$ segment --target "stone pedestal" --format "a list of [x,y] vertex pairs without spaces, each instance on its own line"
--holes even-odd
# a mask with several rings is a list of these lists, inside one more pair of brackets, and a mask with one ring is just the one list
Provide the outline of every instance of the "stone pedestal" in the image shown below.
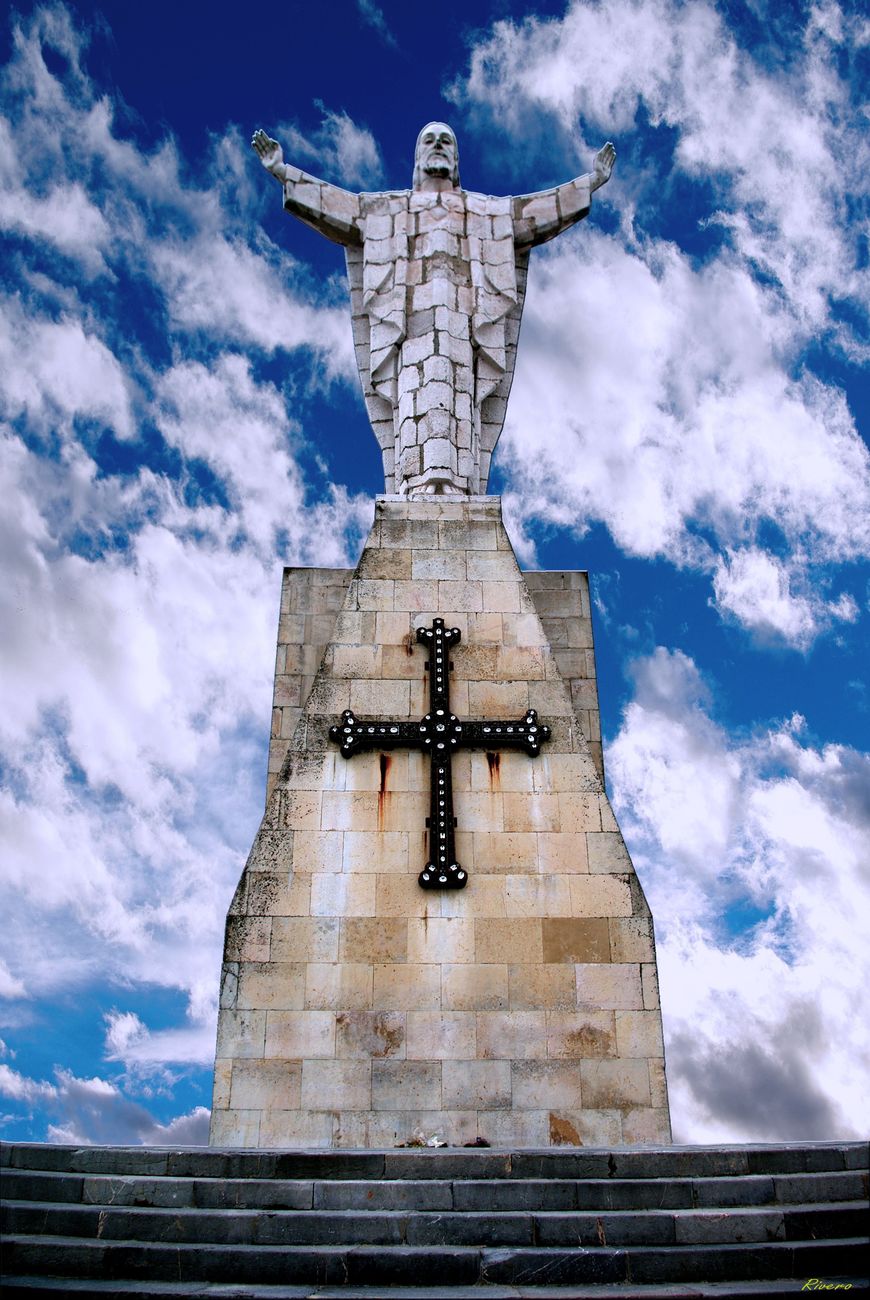
[[[504,528],[498,497],[420,500],[378,497],[374,526],[356,570],[286,570],[282,599],[267,810],[231,906],[227,924],[211,1135],[212,1145],[258,1147],[387,1147],[435,1131],[453,1145],[483,1137],[494,1146],[609,1145],[670,1140],[652,920],[603,787],[588,591],[584,574],[521,574]],[[327,734],[345,709],[375,721],[421,719],[429,709],[427,658],[414,636],[437,616],[462,633],[451,653],[451,709],[461,719],[520,718],[532,707],[553,734],[539,757],[494,748],[460,752],[452,759],[457,856],[468,876],[466,889],[423,891],[417,877],[428,856],[429,762],[419,751],[366,752],[346,761]]]

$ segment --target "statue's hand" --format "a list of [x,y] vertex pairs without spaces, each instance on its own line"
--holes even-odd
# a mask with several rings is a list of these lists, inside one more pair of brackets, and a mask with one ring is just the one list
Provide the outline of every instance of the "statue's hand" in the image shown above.
[[593,165],[593,180],[591,188],[596,189],[608,181],[611,175],[616,156],[615,148],[611,142],[607,142],[595,157]]
[[263,166],[272,173],[278,175],[278,179],[283,179],[279,170],[283,168],[283,152],[280,144],[275,140],[269,137],[261,128],[254,132],[251,143]]

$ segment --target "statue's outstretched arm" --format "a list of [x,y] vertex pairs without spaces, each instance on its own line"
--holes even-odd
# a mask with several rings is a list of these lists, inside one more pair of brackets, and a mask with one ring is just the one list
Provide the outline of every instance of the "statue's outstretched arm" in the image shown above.
[[262,164],[284,186],[284,209],[334,242],[344,245],[361,243],[359,223],[359,196],[320,180],[295,167],[284,163],[281,145],[259,129],[253,134],[252,145]]
[[515,241],[520,246],[533,246],[550,240],[586,216],[590,210],[592,193],[610,178],[616,154],[613,144],[609,142],[595,156],[592,172],[546,191],[514,197],[513,206]]

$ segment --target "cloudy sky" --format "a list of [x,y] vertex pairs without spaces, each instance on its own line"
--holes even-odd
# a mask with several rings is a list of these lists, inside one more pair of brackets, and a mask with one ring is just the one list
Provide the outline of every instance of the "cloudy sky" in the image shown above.
[[519,557],[527,567],[591,570],[609,789],[656,917],[675,1139],[685,1142],[860,1137],[870,1085],[870,1034],[862,1010],[870,980],[870,703],[867,680],[870,514],[866,216],[867,124],[857,97],[870,69],[870,26],[857,5],[659,0],[522,4],[512,0],[442,0],[438,7],[342,0],[328,7],[268,0],[256,7],[189,3],[30,4],[24,0],[2,32],[0,355],[0,915],[0,1132],[4,1137],[86,1142],[205,1140],[223,917],[261,814],[281,565],[355,563],[382,482],[354,371],[341,252],[281,213],[280,192],[247,145],[256,125],[283,140],[287,158],[347,188],[407,187],[417,128],[443,116],[459,133],[463,185],[489,193],[530,192],[585,171],[603,140],[614,139],[619,163],[588,220],[534,256],[516,381],[491,487],[503,492]]

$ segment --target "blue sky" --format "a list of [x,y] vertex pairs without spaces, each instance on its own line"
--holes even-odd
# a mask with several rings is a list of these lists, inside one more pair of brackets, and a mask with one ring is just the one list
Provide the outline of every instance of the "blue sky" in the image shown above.
[[493,473],[523,565],[588,569],[592,577],[608,786],[656,918],[675,1138],[693,1142],[860,1136],[870,1079],[864,992],[870,981],[870,704],[867,679],[870,516],[867,359],[866,124],[858,99],[870,65],[870,26],[855,6],[612,0],[607,5],[490,3],[282,5],[129,4],[16,6],[2,40],[0,399],[2,669],[0,673],[0,1040],[0,1131],[5,1137],[81,1141],[204,1141],[223,918],[261,812],[281,565],[355,563],[382,481],[354,370],[341,252],[281,213],[280,192],[247,145],[256,125],[281,139],[288,159],[348,188],[407,187],[418,127],[442,116],[458,131],[463,185],[490,193],[529,192],[586,171],[603,140],[615,140],[618,167],[585,223],[534,255],[516,381]]

